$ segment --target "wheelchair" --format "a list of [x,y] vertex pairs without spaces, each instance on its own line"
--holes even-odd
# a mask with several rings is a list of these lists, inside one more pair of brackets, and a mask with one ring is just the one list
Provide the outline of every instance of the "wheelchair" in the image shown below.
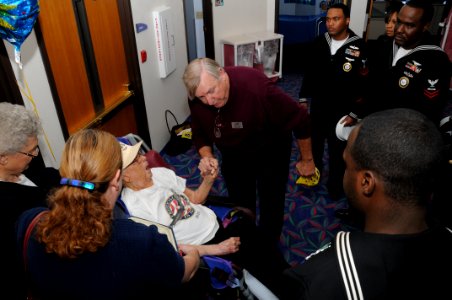
[[[250,300],[255,299],[245,282],[242,269],[231,262],[220,257],[212,256],[203,256],[201,260],[200,268],[189,282],[183,284],[181,288],[177,290],[171,291],[172,297],[177,298],[182,297],[186,299],[207,300],[220,300],[239,299]],[[212,209],[225,227],[239,219],[244,217],[248,217],[244,211],[236,208],[233,203],[227,203],[220,197],[210,196],[205,205]],[[159,167],[163,167],[171,169],[175,171],[173,167],[168,164],[159,153],[149,147],[139,136],[130,133],[125,136],[116,138],[120,142],[131,145],[141,142],[140,154],[144,155],[147,159],[149,168]],[[130,217],[130,214],[125,203],[119,197],[116,204],[121,211],[122,217]]]

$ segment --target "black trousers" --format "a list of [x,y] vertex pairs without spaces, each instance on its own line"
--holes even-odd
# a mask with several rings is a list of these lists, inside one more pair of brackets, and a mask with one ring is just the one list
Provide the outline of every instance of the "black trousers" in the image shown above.
[[267,141],[264,146],[255,151],[231,151],[220,149],[222,158],[221,172],[224,178],[230,199],[239,205],[250,209],[256,213],[258,229],[275,242],[279,240],[282,229],[285,204],[285,193],[286,193],[292,142],[292,137],[291,133],[284,133],[277,137],[273,137],[271,142]]
[[323,171],[325,162],[324,159],[325,141],[327,142],[328,154],[329,155],[328,160],[329,171],[327,185],[328,190],[333,199],[343,195],[343,177],[345,170],[345,164],[343,160],[343,152],[346,146],[346,142],[338,139],[335,132],[336,125],[340,118],[331,116],[323,116],[316,114],[311,115],[312,127],[311,140],[312,138],[312,150],[315,164],[322,174],[322,177],[325,173]]

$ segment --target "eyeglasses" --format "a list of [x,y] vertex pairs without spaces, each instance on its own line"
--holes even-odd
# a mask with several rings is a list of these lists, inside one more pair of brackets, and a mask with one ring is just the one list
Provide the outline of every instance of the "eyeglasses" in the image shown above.
[[221,136],[221,132],[220,128],[224,127],[223,126],[222,121],[219,112],[219,110],[215,118],[214,125],[214,135],[216,138],[220,138]]
[[37,157],[39,153],[39,149],[37,146],[36,148],[31,151],[32,152],[26,152],[18,151],[16,152],[27,156],[32,158],[32,159]]

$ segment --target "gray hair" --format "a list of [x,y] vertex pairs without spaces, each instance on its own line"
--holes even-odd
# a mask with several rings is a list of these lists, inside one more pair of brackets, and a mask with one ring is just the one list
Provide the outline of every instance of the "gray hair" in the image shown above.
[[220,71],[221,67],[216,61],[209,58],[198,58],[191,61],[186,67],[182,78],[187,90],[189,98],[192,100],[196,97],[195,94],[198,87],[199,87],[201,74],[204,70],[218,80],[220,77]]
[[41,130],[41,124],[39,118],[34,113],[34,112],[27,109],[23,106],[6,102],[0,102],[0,154],[10,154],[21,150],[26,144],[29,137],[37,137]]

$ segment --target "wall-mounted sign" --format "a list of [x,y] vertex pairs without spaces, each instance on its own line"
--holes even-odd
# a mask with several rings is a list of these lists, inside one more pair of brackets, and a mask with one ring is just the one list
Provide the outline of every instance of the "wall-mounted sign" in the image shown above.
[[155,35],[156,42],[157,56],[159,68],[160,77],[165,78],[172,72],[176,69],[175,50],[175,34],[172,19],[173,18],[171,8],[167,7],[162,7],[153,12],[153,24]]

